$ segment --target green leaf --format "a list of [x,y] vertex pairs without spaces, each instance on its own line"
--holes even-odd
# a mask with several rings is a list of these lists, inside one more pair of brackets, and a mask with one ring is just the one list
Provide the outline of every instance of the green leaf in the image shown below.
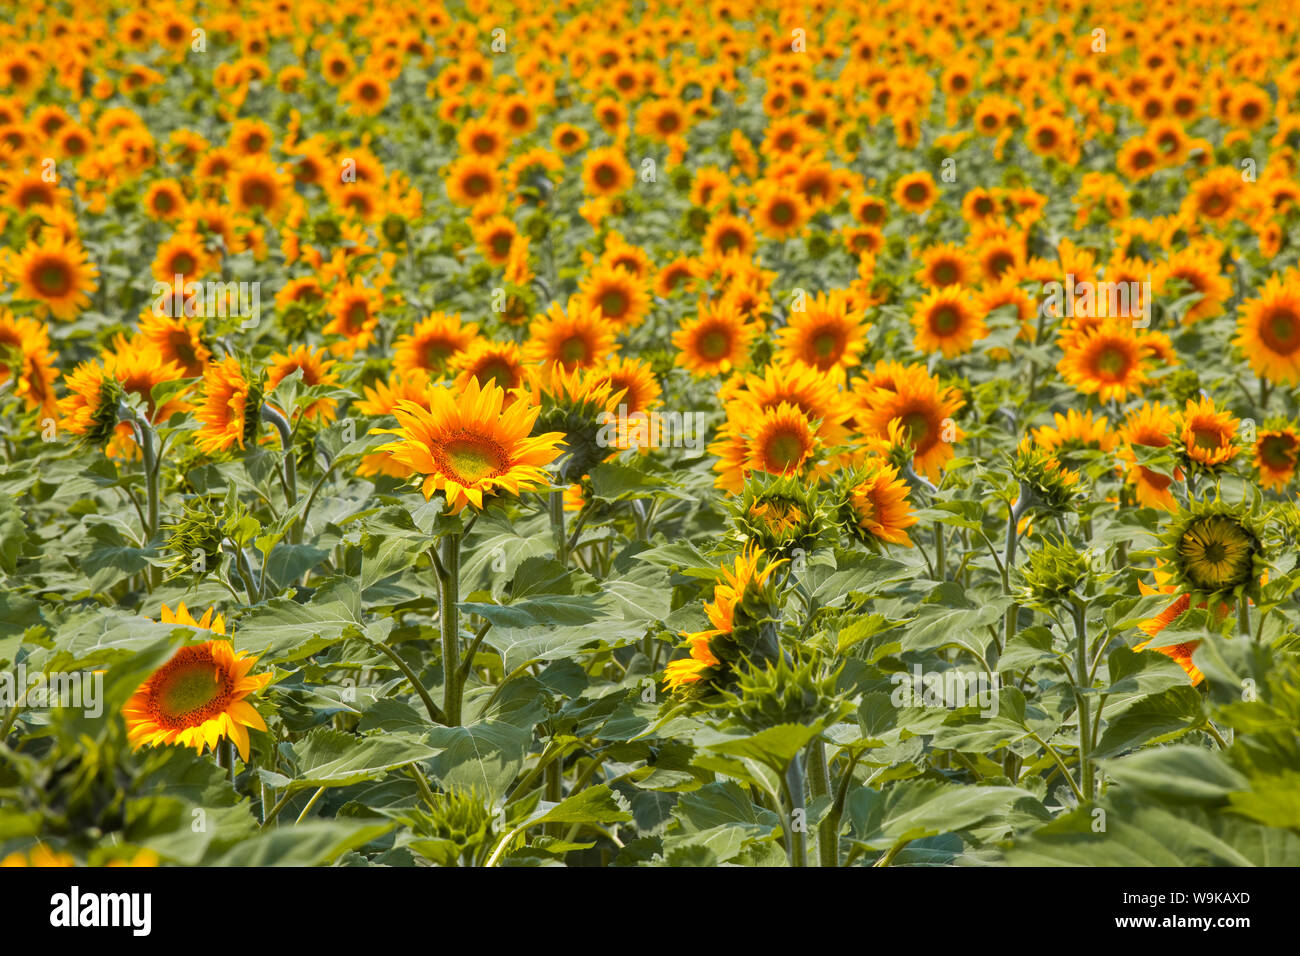
[[397,767],[434,757],[440,752],[440,748],[428,744],[416,735],[387,732],[365,738],[327,728],[318,728],[293,746],[298,772],[293,784],[298,787],[345,786],[368,780]]

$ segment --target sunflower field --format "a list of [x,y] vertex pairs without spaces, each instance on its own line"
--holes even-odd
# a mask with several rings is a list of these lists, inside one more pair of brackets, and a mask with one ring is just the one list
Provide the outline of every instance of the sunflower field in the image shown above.
[[1300,264],[1300,37],[1295,0],[794,0],[451,0],[34,1],[8,5],[0,30],[0,866],[1300,866]]

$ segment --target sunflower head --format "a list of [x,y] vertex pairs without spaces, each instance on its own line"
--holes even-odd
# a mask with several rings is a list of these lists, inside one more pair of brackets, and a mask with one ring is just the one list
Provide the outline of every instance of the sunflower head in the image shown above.
[[[884,458],[872,457],[856,468],[843,474],[837,483],[838,513],[844,525],[854,538],[877,551],[881,544],[895,544],[911,547],[912,543],[905,529],[917,523],[908,500],[909,486],[900,471],[910,463],[910,457],[903,458],[902,464]],[[897,439],[901,434],[893,429],[890,436]],[[892,447],[903,450],[904,444],[900,441]]]
[[1019,482],[1020,500],[1024,508],[1033,507],[1057,513],[1067,508],[1078,495],[1079,474],[1063,467],[1052,453],[1026,437],[1021,442],[1011,460],[1011,473]]
[[734,692],[724,689],[719,705],[750,731],[757,732],[781,724],[792,723],[807,726],[840,718],[846,709],[845,691],[837,691],[836,684],[845,664],[826,674],[825,663],[809,650],[796,646],[788,657],[782,654],[774,660],[738,671]]
[[1079,552],[1068,540],[1063,539],[1059,541],[1048,541],[1040,548],[1029,553],[1024,567],[1017,572],[1023,579],[1022,595],[1025,604],[1033,607],[1048,608],[1069,600],[1070,596],[1087,583],[1090,571],[1089,561],[1086,553]]
[[817,487],[798,480],[793,476],[775,476],[753,472],[747,479],[741,494],[727,504],[734,535],[745,545],[754,545],[774,555],[788,557],[797,552],[811,553],[817,549],[833,528],[833,523],[825,504],[825,494]]
[[610,415],[615,414],[626,390],[615,391],[609,377],[593,369],[575,368],[569,372],[558,362],[540,370],[531,366],[524,385],[516,393],[540,408],[533,434],[558,433],[563,435],[565,447],[563,456],[557,464],[559,481],[564,484],[576,483],[609,454],[609,448],[600,442]]
[[1217,497],[1212,500],[1190,500],[1189,505],[1174,514],[1167,529],[1160,537],[1162,546],[1154,552],[1161,565],[1170,569],[1179,592],[1188,594],[1194,605],[1206,602],[1212,607],[1231,603],[1245,596],[1258,601],[1261,581],[1267,570],[1262,523],[1252,506],[1230,504]]
[[224,535],[222,518],[212,510],[207,500],[202,498],[185,504],[184,513],[173,525],[169,534],[166,547],[172,558],[167,577],[172,579],[190,575],[195,582],[203,578],[209,569],[215,569],[220,562]]

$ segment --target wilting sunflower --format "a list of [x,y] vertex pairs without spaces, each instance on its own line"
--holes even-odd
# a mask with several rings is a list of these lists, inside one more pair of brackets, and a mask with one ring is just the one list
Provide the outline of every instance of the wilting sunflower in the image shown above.
[[897,419],[913,452],[913,469],[933,480],[937,480],[942,465],[954,456],[953,444],[965,437],[952,418],[965,403],[957,390],[942,388],[937,379],[929,375],[922,365],[901,368],[901,374],[892,382],[893,388],[874,387],[856,393],[862,405],[859,410],[859,425],[865,435],[886,438],[890,432],[890,423]]
[[1257,519],[1245,506],[1228,504],[1220,499],[1199,501],[1193,499],[1188,508],[1177,511],[1161,538],[1162,546],[1155,554],[1161,565],[1170,570],[1179,591],[1187,594],[1192,601],[1203,601],[1213,606],[1223,603],[1230,605],[1247,597],[1258,600],[1261,580],[1268,567],[1261,542],[1263,537]]
[[195,445],[207,455],[226,450],[236,443],[242,449],[255,442],[260,418],[263,389],[259,382],[250,381],[236,358],[228,356],[220,362],[210,364],[205,371],[202,387],[202,402],[194,417],[202,424],[195,434]]
[[1300,383],[1300,284],[1292,280],[1283,281],[1275,273],[1266,282],[1257,295],[1240,306],[1237,337],[1233,341],[1245,354],[1256,374],[1275,383],[1293,385]]
[[[223,737],[231,740],[246,763],[251,749],[248,728],[266,731],[266,723],[247,699],[270,683],[272,674],[249,674],[258,658],[234,650],[229,640],[215,640],[182,648],[142,684],[123,708],[128,738],[133,748],[177,744],[202,752],[205,746],[214,749]],[[181,603],[174,615],[165,604],[162,609],[162,622],[184,625],[224,635],[225,629],[220,615],[214,621],[212,608],[197,622]]]
[[599,307],[592,309],[580,297],[572,297],[565,308],[554,302],[546,314],[538,317],[532,322],[523,354],[526,361],[549,365],[558,361],[567,371],[577,367],[589,367],[602,363],[617,347],[614,328],[602,315]]
[[854,315],[845,290],[833,290],[828,294],[819,294],[808,299],[803,310],[790,313],[787,325],[778,332],[780,361],[784,364],[798,362],[827,374],[833,381],[844,382],[847,371],[856,367],[866,346],[866,335],[871,327],[863,315]]
[[588,152],[583,160],[582,177],[587,194],[596,197],[613,197],[627,190],[634,182],[634,172],[621,151],[614,147],[602,147]]
[[441,312],[433,312],[417,323],[412,331],[398,337],[393,347],[393,369],[403,375],[418,371],[426,373],[432,378],[440,378],[447,370],[451,359],[469,347],[474,341],[480,327],[475,323],[463,323],[459,313],[452,315]]
[[751,341],[758,331],[756,326],[746,321],[743,315],[725,303],[711,303],[705,299],[700,299],[697,317],[685,321],[679,330],[673,333],[672,342],[679,351],[675,362],[698,376],[708,376],[727,373],[746,362]]
[[421,489],[427,500],[438,490],[445,494],[451,514],[459,513],[468,503],[482,510],[485,496],[513,493],[548,485],[550,480],[544,468],[561,454],[562,433],[554,432],[529,437],[541,408],[526,401],[505,402],[505,391],[495,385],[482,386],[472,378],[463,389],[437,388],[429,391],[427,405],[407,400],[399,401],[393,411],[400,428],[375,430],[399,436],[396,440],[377,447],[376,452],[385,452],[415,475],[424,475]]
[[1295,476],[1300,450],[1300,431],[1289,425],[1264,429],[1259,433],[1254,448],[1254,464],[1259,474],[1260,484],[1264,489],[1282,489],[1291,483]]
[[58,236],[51,235],[39,243],[30,243],[11,260],[10,270],[18,285],[18,298],[40,301],[54,318],[65,320],[75,318],[80,311],[90,304],[89,294],[97,289],[97,267],[88,262],[86,253],[77,243],[66,241]]
[[580,284],[579,294],[587,310],[599,309],[604,319],[619,329],[627,329],[640,323],[649,312],[650,298],[644,287],[644,283],[623,268],[600,264]]
[[1140,464],[1133,446],[1159,449],[1171,445],[1177,432],[1177,422],[1173,413],[1163,405],[1146,403],[1141,408],[1131,413],[1121,431],[1124,447],[1119,456],[1127,465],[1127,481],[1134,485],[1137,501],[1142,506],[1174,511],[1176,506],[1170,487],[1174,480],[1183,478],[1181,470],[1174,469],[1171,477]]
[[975,341],[986,336],[988,331],[983,318],[976,309],[969,291],[960,286],[949,286],[933,290],[918,303],[911,320],[915,330],[914,345],[919,352],[940,350],[946,359],[967,352]]
[[861,540],[874,540],[911,547],[912,542],[905,530],[918,522],[908,503],[908,485],[900,476],[897,468],[883,459],[873,459],[852,473],[844,484],[844,506],[846,526]]
[[1129,327],[1117,322],[1109,322],[1068,336],[1063,340],[1064,356],[1057,366],[1067,383],[1083,394],[1096,394],[1101,402],[1123,401],[1131,395],[1140,393],[1147,381],[1146,370],[1148,357],[1142,341]]
[[1194,401],[1189,399],[1180,418],[1179,436],[1186,456],[1192,462],[1211,469],[1218,467],[1235,457],[1239,450],[1236,437],[1240,421],[1229,412],[1216,409],[1212,400],[1206,396]]

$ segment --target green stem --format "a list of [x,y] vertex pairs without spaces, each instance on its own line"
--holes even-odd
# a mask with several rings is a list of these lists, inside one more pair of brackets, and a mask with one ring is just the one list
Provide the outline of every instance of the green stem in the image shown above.
[[[279,435],[284,455],[284,474],[286,501],[286,510],[292,510],[297,501],[296,459],[293,448],[293,436],[291,428],[286,418],[268,404],[263,403],[261,409],[261,418],[275,427]],[[298,543],[301,529],[298,522],[294,521],[287,530],[290,543]]]
[[316,791],[305,806],[295,822],[295,824],[300,823],[304,820],[309,812],[325,792],[327,788],[323,786]]
[[1076,597],[1071,601],[1076,635],[1075,650],[1076,683],[1074,687],[1078,712],[1079,752],[1081,783],[1080,788],[1084,800],[1091,802],[1094,796],[1094,769],[1091,757],[1090,709],[1084,685],[1087,680],[1086,608],[1081,599]]
[[444,535],[440,543],[441,558],[438,571],[439,583],[439,612],[444,682],[443,712],[449,726],[459,726],[461,722],[462,688],[459,625],[458,595],[461,535],[457,532]]
[[395,649],[384,643],[371,641],[372,645],[387,655],[404,675],[424,704],[432,722],[449,725],[446,716],[438,707],[412,670],[398,654]]
[[[807,749],[807,762],[810,792],[814,801],[829,796],[831,791],[831,781],[825,751],[825,745],[819,737],[811,742]],[[831,829],[831,820],[828,812],[823,818],[818,828],[818,858],[820,867],[838,867],[838,829]]]
[[941,522],[936,520],[933,527],[936,541],[935,550],[935,562],[936,580],[941,581],[946,580],[946,542],[944,532],[944,526]]
[[563,500],[564,492],[560,490],[550,492],[548,501],[551,526],[554,534],[556,545],[555,551],[556,559],[561,565],[567,566],[569,553],[569,543],[566,535]]
[[[804,868],[808,866],[806,839],[806,811],[804,797],[804,776],[802,764],[802,755],[795,755],[785,773],[783,781],[786,800],[786,812],[787,848],[791,867]],[[796,811],[804,811],[798,815],[801,819],[796,821]]]

